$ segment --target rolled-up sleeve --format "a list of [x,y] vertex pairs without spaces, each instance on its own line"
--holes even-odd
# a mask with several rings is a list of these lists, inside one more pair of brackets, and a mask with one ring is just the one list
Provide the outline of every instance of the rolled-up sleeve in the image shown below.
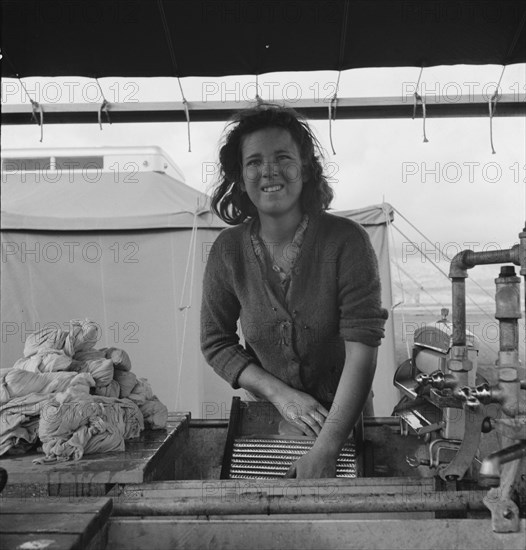
[[203,283],[203,292],[200,322],[201,326],[200,337],[202,352],[208,364],[212,366],[216,373],[229,383],[235,389],[239,388],[237,381],[242,370],[250,363],[257,362],[254,357],[250,354],[240,345],[237,330],[237,323],[240,312],[240,304],[232,288],[231,277],[221,255],[221,235],[213,245],[206,265]]
[[377,258],[367,233],[360,225],[349,226],[349,233],[338,258],[338,278],[340,318],[340,335],[344,340],[359,342],[374,347],[379,346],[384,335],[384,328],[389,312],[381,306],[381,287],[378,270]]

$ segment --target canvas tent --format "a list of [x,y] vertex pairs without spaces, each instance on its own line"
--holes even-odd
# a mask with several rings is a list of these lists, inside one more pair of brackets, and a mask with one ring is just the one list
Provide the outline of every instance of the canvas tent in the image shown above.
[[[240,75],[258,76],[273,73],[332,71],[377,67],[430,67],[444,65],[510,65],[526,61],[526,3],[518,0],[302,0],[80,0],[69,2],[59,0],[4,0],[0,6],[2,17],[2,76],[7,79],[34,77],[75,77],[47,101],[44,97],[45,124],[95,123],[103,100],[83,100],[79,103],[61,103],[57,96],[71,98],[69,85],[77,84],[77,77],[91,78],[204,77],[211,83],[218,77]],[[179,82],[181,95],[177,101],[122,102],[106,87],[112,123],[137,122],[173,122],[225,120],[244,106],[239,97],[232,101],[209,101],[204,96],[185,96],[186,82]],[[338,106],[331,111],[336,118],[414,118],[412,97],[376,97],[344,97],[342,89],[332,97],[305,99],[283,93],[283,100],[311,119],[327,119],[329,99]],[[444,91],[438,95],[434,89],[423,98],[429,106],[426,117],[488,116],[488,98],[485,91],[453,98]],[[38,105],[28,102],[24,91],[20,105],[4,102],[1,114],[3,124],[34,124],[39,117],[31,114]],[[498,116],[522,116],[526,111],[526,103],[517,99],[517,93],[501,93],[498,98]],[[19,81],[6,82],[6,96],[18,97],[22,90]],[[260,91],[261,98],[269,94]]]
[[[69,319],[88,318],[100,324],[102,336],[96,347],[116,346],[129,351],[135,374],[148,378],[159,398],[172,410],[190,410],[194,418],[219,418],[228,416],[233,390],[206,365],[199,348],[199,315],[202,279],[208,250],[224,224],[209,212],[205,195],[186,185],[175,166],[172,177],[158,167],[158,156],[168,159],[159,148],[119,148],[119,151],[105,149],[106,155],[134,156],[141,169],[131,178],[125,174],[117,177],[115,171],[104,169],[80,176],[50,171],[45,181],[35,172],[4,171],[2,179],[2,257],[1,288],[2,339],[1,368],[11,367],[22,354],[24,340],[30,332],[48,326],[66,327]],[[392,304],[386,222],[393,215],[390,207],[386,205],[339,213],[363,224],[369,233],[380,262],[384,304],[388,309]],[[389,415],[398,397],[392,383],[395,366],[392,321],[388,322],[387,338],[381,347],[374,387],[376,415]],[[149,158],[148,169],[144,169],[144,158]]]
[[343,70],[366,67],[424,67],[453,64],[508,64],[524,62],[526,57],[525,3],[515,0],[425,0],[311,0],[307,1],[251,0],[77,0],[71,3],[60,0],[3,0],[2,5],[2,24],[3,76],[89,76],[93,77],[214,76],[292,71]]

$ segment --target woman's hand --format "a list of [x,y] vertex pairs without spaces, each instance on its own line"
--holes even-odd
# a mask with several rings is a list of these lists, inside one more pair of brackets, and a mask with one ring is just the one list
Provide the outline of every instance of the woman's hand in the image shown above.
[[336,469],[337,457],[324,451],[320,451],[314,446],[310,451],[301,457],[292,464],[285,477],[290,478],[316,479],[323,478],[336,478]]
[[310,436],[318,436],[329,413],[315,398],[304,392],[285,386],[284,389],[274,396],[273,403],[285,421],[291,424],[298,429],[305,435]]
[[335,477],[336,473],[336,462],[340,451],[359,417],[371,386],[375,368],[376,349],[357,342],[346,342],[346,360],[332,407],[330,420],[326,420],[324,426],[310,451],[294,463],[288,473],[288,477],[308,478]]
[[240,374],[238,380],[239,386],[273,404],[277,409],[285,421],[289,423],[296,428],[303,434],[314,437],[319,434],[329,413],[316,399],[304,392],[292,388],[257,365],[249,364]]

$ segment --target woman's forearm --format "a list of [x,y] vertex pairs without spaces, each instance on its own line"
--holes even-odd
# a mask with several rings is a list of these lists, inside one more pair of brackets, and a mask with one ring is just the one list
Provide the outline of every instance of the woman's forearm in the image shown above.
[[359,418],[369,394],[373,379],[376,365],[377,348],[372,347],[356,342],[345,342],[346,350],[346,359],[333,404],[312,450],[323,450],[325,454],[336,458]]
[[238,378],[238,382],[239,386],[253,394],[270,402],[274,402],[279,394],[289,388],[286,384],[254,363],[251,363],[243,369]]

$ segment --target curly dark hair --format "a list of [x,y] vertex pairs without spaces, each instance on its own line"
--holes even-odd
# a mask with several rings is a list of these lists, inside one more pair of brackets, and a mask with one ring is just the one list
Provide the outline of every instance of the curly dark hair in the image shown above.
[[293,109],[267,103],[260,103],[255,107],[243,110],[237,113],[226,127],[219,155],[219,173],[218,180],[212,193],[211,208],[222,220],[231,225],[237,225],[249,218],[257,215],[257,210],[246,192],[241,190],[242,176],[242,137],[259,130],[269,128],[282,128],[287,130],[298,147],[304,168],[304,180],[300,201],[303,212],[315,214],[328,209],[333,197],[333,191],[324,175],[321,162],[322,148],[305,119]]

